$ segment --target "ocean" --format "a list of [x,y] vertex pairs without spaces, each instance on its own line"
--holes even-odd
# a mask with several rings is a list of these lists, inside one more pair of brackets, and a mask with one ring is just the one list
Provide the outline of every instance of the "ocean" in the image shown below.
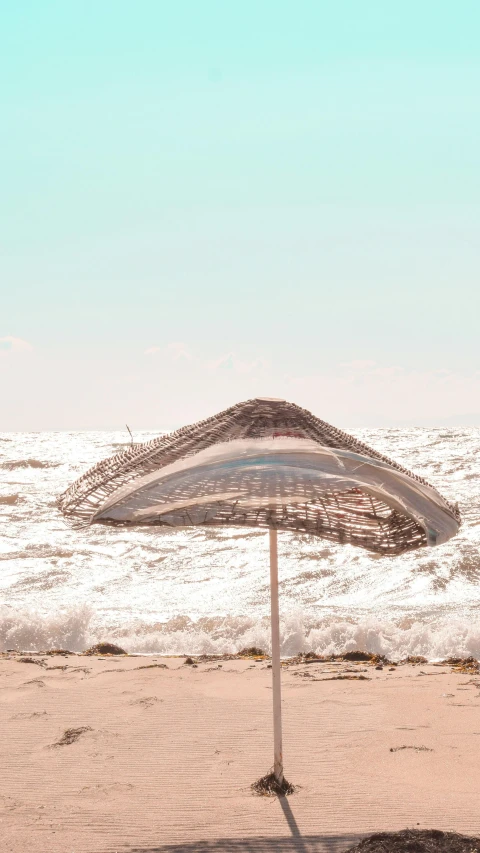
[[[124,432],[77,432],[0,433],[0,649],[35,650],[60,647],[80,652],[98,640],[109,640],[132,652],[150,654],[181,654],[233,652],[252,645],[269,650],[269,594],[268,533],[259,530],[227,529],[115,529],[100,526],[72,532],[56,508],[55,499],[70,483],[100,459],[118,452],[129,440]],[[450,655],[480,657],[480,428],[351,429],[352,434],[428,479],[448,500],[458,501],[464,522],[458,536],[444,545],[392,558],[377,557],[350,546],[337,546],[313,537],[280,533],[279,562],[282,655],[312,650],[321,654],[358,649],[384,654],[395,661],[412,654],[438,659]],[[147,441],[159,432],[136,432],[135,441]]]

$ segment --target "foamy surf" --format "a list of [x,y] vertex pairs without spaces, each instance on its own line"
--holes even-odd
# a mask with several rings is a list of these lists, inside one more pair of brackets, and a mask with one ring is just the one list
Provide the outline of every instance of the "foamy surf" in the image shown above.
[[[167,622],[149,624],[137,618],[125,627],[106,622],[86,606],[51,615],[26,610],[20,611],[4,606],[0,610],[0,648],[36,651],[52,648],[65,648],[78,653],[98,642],[108,640],[116,643],[130,653],[167,655],[232,653],[251,646],[270,651],[270,630],[268,618],[257,619],[229,616],[205,617],[194,621],[186,615],[179,615]],[[397,622],[377,619],[373,616],[367,616],[357,621],[331,615],[318,620],[304,618],[301,613],[289,613],[281,617],[281,655],[287,657],[302,652],[313,651],[320,655],[336,654],[347,651],[361,650],[385,656],[396,662],[410,655],[422,655],[431,661],[453,656],[480,658],[480,625],[471,618],[437,619],[427,623],[421,619],[410,622],[404,619]]]

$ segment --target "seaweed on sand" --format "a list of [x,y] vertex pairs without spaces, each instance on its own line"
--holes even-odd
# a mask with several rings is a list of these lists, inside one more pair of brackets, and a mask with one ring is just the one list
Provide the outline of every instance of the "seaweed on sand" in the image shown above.
[[88,731],[92,731],[92,729],[89,725],[76,728],[72,728],[65,730],[61,738],[56,743],[52,744],[53,747],[57,747],[71,744],[77,741],[81,736],[83,734]]
[[248,658],[252,657],[259,658],[257,657],[266,658],[267,656],[265,651],[257,647],[253,646],[244,648],[237,653],[237,657],[248,657]]
[[321,655],[311,651],[297,655],[283,662],[287,665],[295,665],[299,664],[344,662],[367,663],[374,665],[397,665],[383,655],[356,650],[337,654]]
[[251,789],[257,794],[263,796],[287,796],[296,792],[298,788],[290,783],[284,778],[281,784],[279,784],[272,770],[269,773],[262,777],[251,785]]
[[93,646],[83,652],[83,655],[126,655],[127,653],[124,649],[114,644],[107,642],[101,642]]
[[60,656],[75,655],[75,653],[69,650],[58,648],[52,648],[54,649],[49,649],[41,652],[42,655],[55,656]]
[[398,832],[387,832],[377,833],[366,838],[353,847],[349,848],[345,853],[480,853],[480,838],[466,836],[455,833],[432,829],[426,830],[406,829]]
[[346,652],[339,655],[332,655],[330,659],[349,661],[368,662],[376,664],[381,663],[391,663],[384,655],[375,654],[375,653],[364,652],[356,650],[355,651]]
[[465,658],[460,658],[450,657],[442,661],[442,665],[448,665],[453,667],[454,671],[466,673],[475,673],[480,672],[480,665],[478,660],[472,656]]
[[416,752],[433,752],[434,750],[430,748],[423,745],[418,746],[406,745],[395,747],[391,747],[389,752],[396,752],[406,750],[412,750]]
[[367,676],[362,675],[358,675],[338,674],[340,675],[335,675],[331,677],[323,679],[321,680],[372,680]]

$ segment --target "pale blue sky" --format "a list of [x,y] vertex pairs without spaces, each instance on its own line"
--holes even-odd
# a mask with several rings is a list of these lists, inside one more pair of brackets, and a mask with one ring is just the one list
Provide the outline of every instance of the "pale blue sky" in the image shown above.
[[341,424],[480,422],[479,270],[480,182],[480,6],[476,0],[388,3],[371,0],[198,2],[150,0],[27,0],[3,5],[0,15],[0,128],[2,141],[0,208],[0,374],[3,429],[177,425],[256,394],[288,397]]

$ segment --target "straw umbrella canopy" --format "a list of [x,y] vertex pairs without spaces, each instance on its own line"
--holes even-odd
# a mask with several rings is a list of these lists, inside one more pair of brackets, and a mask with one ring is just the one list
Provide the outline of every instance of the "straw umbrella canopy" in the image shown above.
[[461,521],[457,506],[447,502],[428,482],[344,432],[320,420],[306,410],[283,400],[259,398],[238,404],[210,418],[142,444],[138,444],[96,465],[68,488],[58,501],[59,507],[70,524],[78,529],[89,525],[182,527],[197,526],[238,526],[267,528],[270,532],[270,552],[272,663],[274,718],[274,778],[279,786],[283,784],[277,548],[277,530],[315,535],[338,543],[355,545],[384,556],[395,556],[413,549],[442,544],[457,533]]

